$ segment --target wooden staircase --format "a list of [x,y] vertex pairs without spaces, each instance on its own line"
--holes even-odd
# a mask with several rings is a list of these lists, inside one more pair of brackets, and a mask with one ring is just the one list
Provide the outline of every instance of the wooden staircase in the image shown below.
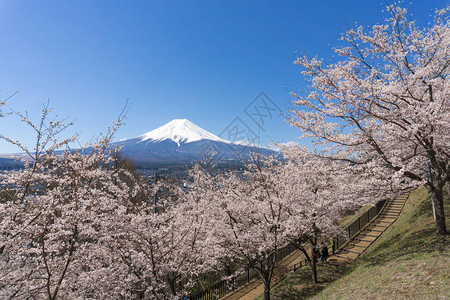
[[396,221],[402,210],[409,196],[410,192],[407,192],[392,200],[388,200],[380,214],[373,220],[355,237],[351,240],[337,253],[334,256],[341,259],[350,260],[356,259],[359,256],[387,229],[390,225]]
[[[354,238],[349,241],[336,253],[329,258],[328,262],[335,262],[353,260],[363,253],[389,226],[396,221],[402,210],[407,199],[408,199],[410,192],[407,192],[392,200],[388,200],[380,213],[363,228]],[[249,283],[232,292],[219,299],[224,300],[254,300],[263,293],[264,287],[262,280],[258,278],[253,280]],[[292,270],[296,264],[305,259],[302,253],[297,250],[292,253],[286,260],[281,263],[285,267]],[[275,285],[283,279],[279,274],[274,274],[273,285]]]

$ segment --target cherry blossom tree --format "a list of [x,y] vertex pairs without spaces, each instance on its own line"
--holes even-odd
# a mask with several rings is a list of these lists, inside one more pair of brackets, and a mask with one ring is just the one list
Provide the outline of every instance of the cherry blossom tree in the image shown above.
[[118,172],[110,167],[111,157],[108,145],[115,131],[120,124],[120,119],[109,132],[97,142],[77,150],[57,150],[75,140],[75,136],[61,141],[57,139],[59,133],[67,127],[64,123],[47,119],[50,112],[47,104],[43,110],[41,119],[37,126],[24,115],[18,114],[25,123],[36,132],[37,139],[34,149],[30,150],[15,140],[1,136],[6,140],[21,148],[26,156],[23,169],[8,172],[0,174],[1,186],[4,191],[0,204],[0,215],[1,221],[0,236],[2,268],[0,294],[5,298],[38,298],[45,297],[50,299],[65,298],[89,298],[108,295],[115,298],[129,295],[126,288],[120,289],[104,284],[100,290],[92,282],[107,283],[120,283],[124,274],[115,270],[114,257],[104,257],[104,240],[111,235],[115,218],[110,216],[120,215],[126,208],[128,192],[127,186],[118,178]]
[[284,189],[285,204],[289,207],[288,211],[289,217],[285,222],[288,234],[292,243],[302,251],[309,262],[311,267],[312,282],[317,284],[316,251],[319,239],[324,244],[336,235],[342,234],[341,229],[338,225],[338,220],[343,217],[349,211],[355,211],[364,205],[370,205],[394,194],[390,189],[390,178],[373,173],[374,169],[369,172],[347,162],[326,159],[312,154],[305,148],[297,146],[282,147],[285,159],[284,163],[279,165],[282,170],[283,178],[279,178],[279,190]]
[[[209,228],[203,250],[203,256],[209,261],[221,263],[232,261],[239,265],[247,266],[256,271],[264,283],[264,299],[270,299],[270,286],[277,263],[276,255],[281,246],[285,244],[283,221],[287,215],[282,198],[278,197],[275,190],[277,179],[271,168],[258,163],[248,165],[248,170],[241,172],[230,172],[226,174],[218,174],[214,176],[200,170],[195,174],[194,190],[199,207],[206,217],[204,226]],[[275,164],[276,160],[271,158],[265,164]]]
[[443,199],[443,186],[450,181],[450,150],[449,56],[450,34],[448,16],[449,7],[437,11],[433,22],[429,28],[419,28],[414,21],[407,20],[407,10],[391,4],[387,9],[389,16],[383,24],[372,26],[370,33],[361,27],[348,30],[341,38],[346,45],[334,48],[339,57],[327,64],[322,59],[301,56],[294,62],[304,68],[303,74],[310,81],[310,91],[304,95],[300,93],[291,93],[294,97],[289,123],[300,129],[303,138],[311,138],[325,158],[346,161],[352,164],[383,169],[390,173],[396,188],[413,187],[424,184],[431,191],[433,208],[438,235],[446,235],[446,229]]
[[[129,215],[122,228],[120,237],[115,237],[116,247],[111,247],[111,250],[116,252],[129,271],[131,281],[143,299],[178,299],[190,289],[195,283],[194,279],[201,275],[203,271],[201,267],[203,263],[200,254],[200,243],[204,236],[204,229],[201,222],[201,216],[196,215],[192,209],[192,204],[181,197],[183,193],[179,191],[180,200],[175,201],[173,195],[158,198],[156,210],[153,201],[147,201],[133,207],[134,212]],[[154,188],[150,194],[154,194]]]
[[6,117],[7,116],[11,114],[11,112],[5,112],[3,108],[3,106],[5,106],[8,100],[12,98],[20,92],[18,91],[17,91],[5,99],[1,99],[0,97],[0,118]]
[[[60,141],[57,136],[69,125],[49,119],[50,110],[47,103],[42,112],[42,117],[36,126],[26,115],[15,113],[37,134],[34,148],[30,150],[17,140],[1,135],[3,139],[19,147],[25,154],[23,169],[0,173],[0,261],[0,297],[24,299],[32,298],[65,299],[178,299],[189,286],[193,272],[189,267],[200,263],[195,258],[195,230],[196,224],[191,217],[180,218],[187,209],[178,203],[167,203],[164,208],[156,210],[152,201],[155,190],[144,177],[133,171],[110,144],[115,132],[122,123],[122,116],[107,133],[94,142],[75,150],[67,149],[68,145],[76,139],[76,135]],[[164,199],[156,204],[162,206]]]
[[[264,283],[264,297],[269,300],[272,280],[278,266],[277,255],[280,249],[290,243],[295,243],[309,257],[306,248],[313,249],[318,239],[325,240],[341,231],[337,224],[337,220],[350,210],[355,210],[366,204],[371,204],[380,199],[381,195],[385,196],[389,185],[386,177],[376,179],[360,169],[346,162],[326,160],[313,155],[298,147],[288,148],[284,147],[284,159],[259,156],[241,172],[236,171],[214,176],[198,169],[195,175],[195,189],[191,194],[197,196],[198,207],[202,210],[201,215],[206,216],[203,225],[211,229],[206,234],[205,245],[200,248],[205,261],[210,260],[215,262],[228,261],[247,266],[256,271]],[[318,282],[314,259],[310,259],[312,263],[312,281]]]

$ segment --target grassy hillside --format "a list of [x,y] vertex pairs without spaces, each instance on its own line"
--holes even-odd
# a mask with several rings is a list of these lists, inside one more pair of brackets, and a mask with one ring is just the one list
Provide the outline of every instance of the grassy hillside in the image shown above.
[[[421,188],[412,192],[399,219],[365,252],[353,266],[332,266],[328,264],[319,265],[319,285],[313,286],[310,282],[308,269],[302,269],[297,273],[287,279],[274,290],[272,299],[304,299],[312,295],[312,299],[450,299],[450,264],[449,237],[438,238],[435,232],[435,226],[432,214],[430,196],[425,188]],[[450,205],[447,197],[445,201],[448,225]]]
[[346,216],[338,221],[338,223],[341,228],[345,228],[347,227],[355,221],[362,215],[369,210],[372,206],[368,205],[361,207],[357,213],[351,213]]

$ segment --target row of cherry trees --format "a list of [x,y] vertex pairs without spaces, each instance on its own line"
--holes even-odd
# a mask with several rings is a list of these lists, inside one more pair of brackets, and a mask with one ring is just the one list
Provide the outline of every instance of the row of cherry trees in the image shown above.
[[[336,222],[349,211],[354,211],[366,204],[372,204],[376,201],[393,195],[390,184],[391,178],[386,178],[381,172],[376,176],[348,163],[323,159],[313,155],[298,146],[283,149],[284,156],[282,161],[273,157],[266,158],[257,156],[242,173],[232,173],[212,176],[198,168],[194,173],[199,190],[193,191],[198,200],[198,207],[202,209],[201,215],[207,217],[208,227],[206,249],[210,249],[208,256],[217,261],[231,261],[240,265],[248,266],[256,271],[264,282],[264,291],[265,299],[270,299],[270,286],[277,265],[276,254],[281,248],[289,243],[294,244],[303,249],[308,246],[313,249],[319,240],[326,242],[332,236],[341,233]],[[312,274],[313,282],[318,281],[314,264]]]
[[[6,299],[48,298],[57,299],[178,299],[205,277],[233,277],[241,271],[238,267],[250,266],[263,278],[265,299],[270,299],[270,284],[277,266],[276,252],[288,243],[296,243],[300,249],[314,248],[318,240],[325,241],[332,235],[341,233],[336,221],[350,210],[356,210],[362,205],[394,196],[403,189],[425,183],[432,193],[438,233],[446,234],[442,189],[449,180],[449,159],[448,44],[450,40],[446,10],[438,11],[433,27],[421,30],[406,20],[406,10],[391,6],[388,10],[393,16],[383,25],[376,25],[368,35],[360,28],[348,31],[342,38],[351,46],[335,50],[345,59],[325,67],[316,58],[300,57],[297,62],[306,69],[305,74],[311,78],[311,92],[305,97],[295,93],[297,109],[292,111],[291,124],[300,128],[303,135],[317,143],[317,151],[300,147],[282,147],[283,159],[255,156],[244,170],[214,175],[199,165],[191,171],[192,185],[187,192],[161,182],[155,185],[129,167],[109,144],[122,123],[122,117],[97,141],[75,150],[68,149],[77,136],[61,140],[59,136],[67,126],[63,122],[51,120],[48,106],[44,107],[41,120],[35,124],[24,115],[13,112],[37,134],[34,149],[28,149],[19,142],[0,134],[1,138],[19,147],[26,155],[24,169],[0,172],[0,297]],[[5,112],[3,100],[0,104],[0,117],[9,117]],[[312,280],[318,280],[313,263]]]
[[36,142],[33,149],[28,149],[19,142],[2,135],[0,137],[19,147],[25,154],[23,161],[25,168],[0,173],[0,298],[5,299],[134,299],[162,299],[177,298],[182,292],[190,287],[189,279],[194,277],[198,262],[194,252],[198,223],[190,221],[194,216],[184,214],[186,204],[172,200],[168,206],[162,199],[156,204],[167,208],[156,214],[154,204],[151,200],[157,187],[151,185],[146,178],[129,169],[109,144],[123,119],[116,121],[106,135],[102,136],[95,142],[71,151],[68,146],[76,137],[61,140],[57,137],[67,126],[61,122],[50,120],[50,110],[45,105],[40,122],[36,125],[24,115],[15,112],[36,134]]
[[303,138],[311,138],[322,150],[321,156],[333,160],[347,161],[355,165],[385,169],[397,179],[393,184],[408,183],[412,188],[424,184],[431,191],[433,208],[438,234],[443,236],[447,233],[444,210],[443,189],[446,184],[450,186],[450,93],[449,76],[450,54],[450,24],[448,18],[449,6],[436,11],[434,20],[429,28],[421,28],[407,18],[407,10],[391,4],[387,9],[388,17],[383,24],[373,26],[368,33],[362,26],[348,31],[341,37],[344,45],[335,49],[337,56],[332,63],[326,63],[322,60],[304,55],[299,57],[295,62],[303,68],[303,74],[310,82],[310,91],[306,93],[293,93],[295,107],[291,111],[290,124],[299,128]]
[[[325,240],[340,231],[336,221],[347,212],[387,195],[389,179],[382,176],[383,172],[373,175],[358,167],[345,162],[325,160],[312,155],[300,147],[285,148],[283,161],[273,157],[266,158],[256,155],[245,170],[213,175],[199,165],[190,172],[194,182],[188,192],[166,184],[163,180],[155,186],[136,172],[116,152],[109,144],[123,119],[116,121],[106,134],[94,142],[72,151],[68,147],[77,137],[59,140],[58,136],[67,126],[61,122],[49,120],[50,110],[45,105],[40,122],[36,125],[23,115],[17,114],[36,134],[36,145],[31,150],[11,138],[1,137],[21,148],[27,157],[23,159],[25,168],[0,173],[0,241],[1,277],[0,294],[1,298],[96,299],[177,299],[188,292],[202,277],[231,278],[240,273],[236,266],[247,266],[256,270],[265,283],[265,298],[270,299],[270,284],[277,264],[276,253],[288,243],[296,242],[299,247],[314,246],[319,238]],[[313,281],[318,280],[313,268]],[[163,188],[164,193],[156,193]]]

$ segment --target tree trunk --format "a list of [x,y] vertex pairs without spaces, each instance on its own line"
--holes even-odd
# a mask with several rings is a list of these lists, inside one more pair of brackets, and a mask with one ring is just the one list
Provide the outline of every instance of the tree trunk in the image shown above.
[[311,251],[312,255],[310,262],[311,268],[311,272],[313,284],[316,284],[317,282],[317,276],[316,259],[317,255],[315,247],[316,247],[316,245],[315,243],[311,243]]
[[450,199],[450,179],[448,179],[446,183],[447,195],[449,201]]
[[264,300],[270,300],[270,282],[267,280],[265,280],[264,285]]
[[431,153],[430,162],[427,166],[428,179],[428,183],[426,185],[431,194],[432,207],[433,213],[434,218],[436,223],[437,235],[442,236],[447,234],[445,216],[444,210],[443,195],[443,187],[446,182],[442,180],[444,180],[438,167],[431,167],[437,165],[434,155],[434,153]]
[[430,193],[431,191],[431,199],[433,206],[433,213],[435,218],[437,230],[437,234],[442,236],[447,234],[444,207],[443,196],[443,192],[442,188],[436,187],[432,187]]
[[167,281],[169,284],[171,294],[175,296],[177,291],[176,288],[176,277],[174,277],[172,278],[169,274],[167,277]]
[[297,246],[297,249],[301,251],[304,255],[309,264],[311,264],[311,260],[310,256],[305,248],[300,246]]

